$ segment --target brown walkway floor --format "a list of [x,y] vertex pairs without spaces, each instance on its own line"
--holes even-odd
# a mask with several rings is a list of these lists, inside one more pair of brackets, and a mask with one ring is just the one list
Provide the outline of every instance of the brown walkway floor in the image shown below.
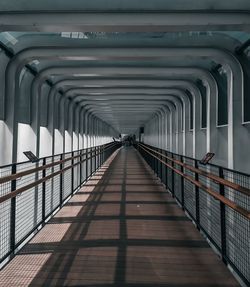
[[186,216],[144,163],[142,159],[133,148],[123,148],[116,157],[100,169],[97,173],[53,218],[0,273],[0,286],[89,286],[93,287],[130,286],[144,287],[148,286],[199,287],[239,286],[229,271],[219,259]]

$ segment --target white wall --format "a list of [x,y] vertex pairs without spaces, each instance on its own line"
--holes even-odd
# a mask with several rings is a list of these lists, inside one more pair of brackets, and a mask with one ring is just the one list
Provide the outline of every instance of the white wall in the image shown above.
[[63,136],[58,129],[55,129],[54,134],[54,154],[58,154],[63,153]]
[[22,153],[25,151],[30,151],[36,154],[36,137],[35,133],[30,125],[26,124],[19,123],[18,126],[18,131],[17,150],[17,162],[26,161],[27,159],[25,155]]
[[8,164],[12,162],[12,153],[10,148],[9,148],[12,144],[12,136],[11,132],[8,127],[4,122],[5,121],[0,120],[0,166]]
[[46,127],[40,127],[40,140],[39,149],[40,147],[39,153],[39,157],[43,157],[50,156],[52,153],[52,136],[49,131]]

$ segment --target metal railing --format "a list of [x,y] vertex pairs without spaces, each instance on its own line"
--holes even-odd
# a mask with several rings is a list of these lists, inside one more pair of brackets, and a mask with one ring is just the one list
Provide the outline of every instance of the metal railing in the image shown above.
[[221,257],[223,262],[230,265],[246,286],[250,286],[250,175],[242,173],[212,164],[202,165],[199,160],[170,152],[142,143],[137,143],[134,145],[149,165],[165,185],[172,195],[193,221],[197,227],[217,250]]
[[47,221],[55,211],[60,209],[64,204],[79,188],[107,159],[113,152],[122,145],[118,142],[112,142],[107,144],[62,154],[41,158],[36,163],[24,162],[8,165],[0,167],[0,262],[2,266],[14,255],[18,247]]

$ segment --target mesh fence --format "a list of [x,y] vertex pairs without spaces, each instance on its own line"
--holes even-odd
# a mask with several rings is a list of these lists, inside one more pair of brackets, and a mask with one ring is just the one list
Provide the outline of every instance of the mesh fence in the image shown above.
[[[45,214],[48,215],[53,211],[53,198],[54,200],[53,191],[53,180],[54,180],[53,178],[48,180],[45,183],[45,203]],[[52,168],[47,168],[45,172],[45,176],[48,176],[54,172],[55,167],[50,167]],[[46,164],[50,164],[55,161],[54,160],[53,158],[50,158],[46,159]]]
[[[172,174],[173,173],[171,168],[168,167],[167,170],[167,185],[169,190],[171,191],[173,190],[172,185],[173,187]],[[169,159],[167,159],[166,162],[168,165],[172,165],[172,161]],[[168,152],[167,153],[167,157],[170,158],[173,156]]]
[[[47,216],[51,214],[58,206],[60,202],[60,175],[56,175],[58,176],[53,177],[45,182],[45,216]],[[59,171],[60,171],[60,165],[56,165],[49,168],[47,168],[45,172],[45,176],[48,176]],[[46,159],[46,164],[55,163],[59,161],[60,161],[60,156],[55,156],[50,158]]]
[[[244,212],[250,212],[250,175],[245,174],[225,168],[209,164],[205,165],[201,164],[198,160],[179,155],[166,151],[161,151],[163,155],[167,155],[168,159],[164,159],[166,163],[175,169],[183,173],[184,176],[182,185],[182,176],[176,172],[173,172],[172,168],[167,166],[165,169],[165,179],[163,181],[167,186],[170,191],[174,191],[174,195],[179,202],[184,201],[184,208],[191,216],[198,226],[209,239],[221,254],[225,261],[227,261],[242,279],[249,284],[250,280],[250,220],[235,209],[226,205],[226,200],[230,200],[234,204],[239,207],[244,209]],[[141,153],[147,160],[151,166],[159,166],[159,160],[147,158],[147,152]],[[216,198],[216,194],[225,198],[225,203]],[[158,150],[156,147],[148,146],[151,149]],[[180,162],[185,164],[183,168]],[[160,160],[161,155],[157,155]],[[173,159],[179,162],[174,162]],[[215,194],[214,197],[211,192]]]
[[[231,263],[250,281],[250,220],[248,220],[244,217],[230,208],[226,207],[226,251],[227,256]],[[248,211],[250,211],[250,196],[241,192],[237,192],[231,188],[225,186],[225,197],[231,200]],[[250,189],[250,177],[246,175],[237,173],[226,169],[223,172],[223,177],[228,180],[239,185],[244,187]]]
[[[182,188],[181,184],[182,176],[175,172],[174,173],[174,192],[175,196],[178,200],[180,203],[182,200]],[[175,163],[174,164],[174,168],[179,171],[181,171],[181,166],[179,164]],[[181,157],[178,155],[174,155],[173,158],[175,160],[181,161]]]
[[[55,209],[59,207],[63,200],[67,198],[78,187],[85,181],[91,170],[92,165],[92,172],[98,167],[96,157],[85,160],[90,157],[89,153],[87,157],[86,150],[83,150],[70,153],[58,155],[41,159],[35,163],[27,162],[6,166],[0,167],[0,197],[10,195],[12,191],[19,191],[15,197],[7,199],[3,197],[0,206],[0,263],[43,222]],[[103,158],[105,160],[115,150],[120,146],[115,144]],[[93,152],[93,157],[97,153]],[[13,178],[8,178],[11,174]],[[82,154],[81,159],[78,155]],[[62,163],[61,160],[67,160]],[[66,171],[62,170],[68,167]],[[19,177],[14,174],[20,174]],[[99,164],[102,162],[99,159]],[[88,167],[88,175],[87,172],[87,165]],[[20,190],[21,187],[25,190]],[[78,156],[74,158],[71,156]]]
[[[37,186],[33,187],[26,191],[20,194],[16,198],[16,203],[15,236],[15,244],[19,243],[23,239],[41,222],[42,218],[42,185],[40,184]],[[42,172],[34,172],[36,173],[29,174],[21,177],[17,179],[16,184],[16,188],[18,189],[32,183],[42,178]],[[17,174],[21,171],[25,171],[42,166],[42,160],[37,163],[26,163],[17,165]]]
[[[203,190],[199,188],[199,206],[200,220],[200,224],[210,238],[220,249],[221,247],[221,227],[220,202],[216,199]],[[209,187],[214,191],[219,194],[219,185],[205,176],[199,175],[199,181],[205,186]],[[198,168],[207,172],[212,173],[219,176],[219,168],[208,165],[204,166],[205,165],[198,164]]]
[[84,161],[82,163],[82,169],[81,167],[82,175],[82,182],[86,181],[87,177],[87,155],[85,151],[83,156],[84,157],[82,157]]
[[[184,191],[185,189],[184,195],[184,199],[185,207],[192,217],[192,218],[196,219],[196,200],[195,185],[187,179],[184,179]],[[195,167],[195,161],[192,159],[183,157],[183,163],[189,166]],[[192,178],[195,178],[195,173],[193,172],[189,169],[184,167],[184,174]]]
[[[1,203],[0,204],[0,244],[1,248],[0,249],[0,258],[4,258],[10,251],[10,233],[11,215],[11,211],[10,213],[11,207],[11,201],[10,199],[6,201]],[[0,184],[0,196],[3,196],[10,193],[11,191],[11,182],[5,182],[7,183]],[[12,171],[12,166],[7,166],[9,167],[0,168],[0,177],[5,177],[11,175]]]
[[[63,200],[64,200],[71,194],[72,190],[72,168],[68,169],[63,173]],[[64,161],[63,168],[64,169],[71,166],[73,161],[69,160],[65,162]],[[68,159],[72,157],[71,153],[65,155],[64,159]]]
[[74,182],[73,184],[74,188],[74,191],[80,184],[80,160],[81,162],[80,154],[81,152],[79,151],[77,151],[73,153],[73,155],[75,158],[73,160],[73,164],[75,165],[73,170],[74,174],[73,178]]

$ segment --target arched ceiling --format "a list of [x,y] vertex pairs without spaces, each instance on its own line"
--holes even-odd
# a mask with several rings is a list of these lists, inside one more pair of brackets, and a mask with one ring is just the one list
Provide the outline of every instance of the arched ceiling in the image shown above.
[[[227,64],[223,57],[237,57],[239,61],[247,59],[248,47],[250,36],[250,0],[225,1],[205,0],[195,1],[177,0],[173,1],[161,0],[143,0],[75,1],[45,0],[41,1],[15,0],[10,1],[2,0],[0,4],[0,41],[1,55],[6,54],[9,58],[9,66],[14,67],[19,74],[9,72],[8,76],[18,77],[20,85],[30,85],[31,93],[35,93],[34,87],[50,84],[50,89],[55,88],[55,93],[60,92],[63,96],[71,99],[85,110],[106,122],[121,133],[132,133],[163,107],[177,105],[176,101],[183,103],[183,99],[177,96],[178,92],[188,99],[187,91],[193,94],[195,89],[199,91],[197,80],[204,80],[203,73],[211,74],[214,69]],[[32,73],[33,79],[24,75]],[[42,96],[40,91],[37,96]]]

